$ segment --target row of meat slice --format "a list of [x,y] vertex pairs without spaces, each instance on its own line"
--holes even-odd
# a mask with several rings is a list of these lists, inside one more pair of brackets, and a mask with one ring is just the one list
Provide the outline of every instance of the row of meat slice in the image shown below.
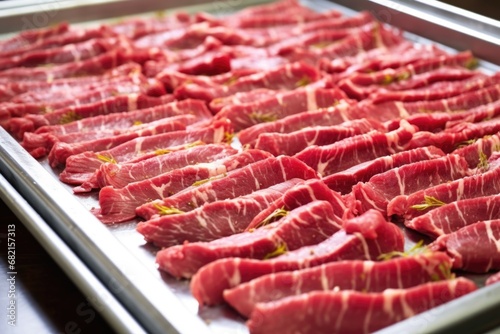
[[[72,66],[6,72],[6,77],[16,81],[29,72],[34,79],[49,79],[67,91],[77,104],[95,98],[78,92],[87,88],[104,91],[98,102],[56,110],[40,114],[40,97],[53,99],[53,110],[63,103],[54,92],[48,92],[45,80],[29,87],[40,89],[40,93],[26,94],[27,82],[2,83],[12,104],[0,106],[5,111],[4,126],[24,140],[25,145],[42,156],[54,146],[70,151],[61,143],[94,137],[83,149],[69,157],[54,149],[53,166],[66,167],[60,178],[77,186],[74,192],[85,192],[100,188],[100,207],[94,211],[103,221],[112,222],[131,219],[138,213],[147,219],[136,227],[147,240],[165,248],[157,254],[160,268],[178,276],[192,277],[192,292],[203,305],[229,301],[232,289],[243,289],[255,272],[265,283],[267,274],[282,270],[284,275],[302,275],[292,270],[322,265],[317,269],[332,266],[396,269],[399,262],[427,268],[419,281],[410,284],[403,279],[368,294],[350,291],[318,292],[260,304],[245,311],[231,302],[244,316],[250,316],[249,327],[253,333],[275,331],[272,326],[280,323],[282,332],[308,328],[317,333],[326,328],[349,332],[343,307],[368,315],[355,331],[373,331],[448,300],[429,300],[425,293],[457,291],[450,299],[474,290],[474,285],[462,279],[412,286],[438,279],[449,279],[449,267],[481,272],[499,265],[468,257],[466,238],[480,232],[490,239],[482,240],[483,254],[493,254],[499,231],[492,214],[464,230],[455,231],[438,238],[426,255],[379,262],[329,262],[341,259],[379,260],[378,254],[403,250],[399,231],[389,222],[391,202],[420,193],[425,187],[450,185],[481,175],[476,182],[485,196],[495,195],[495,160],[490,160],[489,167],[475,168],[496,150],[497,120],[457,127],[457,122],[478,122],[498,116],[498,78],[466,69],[475,61],[469,52],[450,55],[434,46],[420,48],[403,40],[398,32],[377,24],[367,12],[347,19],[334,11],[317,14],[289,0],[247,10],[222,21],[207,14],[180,14],[150,22],[138,20],[90,32],[101,39],[76,45],[82,50],[93,44],[94,57],[81,53],[82,62]],[[167,108],[184,115],[182,103],[191,111],[201,110],[201,119],[183,115],[182,127],[160,136],[143,130],[148,122],[139,117]],[[132,80],[148,86],[140,90],[113,92],[91,80],[101,72],[110,84]],[[85,119],[61,127],[60,122],[119,111],[138,130],[132,135],[119,127],[117,115]],[[317,302],[326,300],[340,317],[317,319],[302,316],[306,311],[324,315]],[[257,149],[238,151],[225,143],[235,128],[241,143]],[[381,309],[356,309],[353,305],[384,304],[391,316],[369,317]],[[118,31],[134,41],[124,40],[111,53],[104,49]],[[101,148],[102,137],[113,132],[127,132],[127,143],[120,144],[118,136]],[[190,100],[165,104],[188,96],[205,99],[217,122],[199,122],[212,118],[203,102]],[[70,67],[78,73],[84,68],[95,74],[77,79],[64,77]],[[298,311],[296,324],[288,324],[290,307]],[[417,171],[434,170],[435,178],[428,180]],[[65,25],[46,31],[67,36]],[[458,151],[455,146],[492,134]],[[136,61],[143,74],[157,77],[146,79],[133,70]],[[377,275],[375,270],[364,272],[370,284]],[[440,267],[425,264],[435,258],[445,263]],[[420,204],[417,197],[400,215],[407,216],[409,207]],[[404,177],[406,181],[393,187],[387,183]],[[202,254],[209,263],[193,264]],[[11,122],[8,117],[34,113]],[[399,300],[405,300],[404,312],[398,309]],[[20,64],[29,60],[27,56],[15,60]],[[237,248],[234,240],[248,241]],[[416,297],[429,304],[415,304]],[[293,157],[272,157],[283,153]]]

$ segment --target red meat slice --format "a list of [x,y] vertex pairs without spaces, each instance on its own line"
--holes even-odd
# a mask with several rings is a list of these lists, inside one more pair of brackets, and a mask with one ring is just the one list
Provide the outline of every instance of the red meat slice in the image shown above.
[[436,133],[423,131],[417,132],[409,142],[409,148],[413,148],[432,145],[442,149],[445,153],[449,153],[453,151],[463,144],[475,139],[483,137],[487,135],[492,135],[497,134],[500,130],[500,118],[495,118],[490,120],[484,121],[477,123],[472,123],[464,122],[440,132]]
[[[301,35],[291,36],[287,38],[269,45],[266,49],[271,55],[282,55],[297,47],[308,49],[315,48],[320,48],[338,42],[351,34],[356,32],[356,30],[363,29],[363,27],[354,27],[356,28],[340,29],[323,29],[300,34]],[[374,22],[371,22],[366,25],[372,26]]]
[[159,215],[159,208],[165,207],[172,208],[185,212],[190,211],[207,203],[225,199],[234,198],[245,195],[257,190],[267,188],[275,184],[280,183],[295,178],[306,179],[317,178],[317,174],[311,169],[300,161],[292,157],[283,156],[276,158],[272,157],[249,165],[229,173],[224,177],[203,184],[196,187],[192,187],[162,201],[155,201],[141,206],[137,208],[136,213],[147,220],[155,217]]
[[245,29],[247,33],[260,39],[263,46],[270,46],[281,41],[308,33],[322,31],[332,31],[336,30],[360,27],[374,21],[374,17],[369,12],[365,11],[353,16],[343,16],[336,18],[327,18],[303,23],[299,25],[286,25],[264,28],[253,28]]
[[36,158],[41,157],[41,149],[45,148],[47,153],[56,142],[76,142],[94,136],[101,138],[121,134],[119,133],[129,132],[138,127],[165,118],[180,115],[194,115],[197,119],[202,120],[211,118],[211,114],[203,102],[195,100],[186,100],[178,102],[174,102],[150,108],[120,113],[116,113],[91,117],[61,125],[53,125],[40,127],[34,132],[29,132],[25,133],[21,144],[29,153],[34,149],[37,153]]
[[[168,91],[173,91],[184,84],[192,83],[201,86],[210,87],[216,85],[226,85],[240,78],[256,73],[256,71],[247,69],[243,70],[235,70],[222,74],[211,76],[202,76],[190,75],[176,71],[165,69],[156,75],[156,79],[163,83],[163,84]],[[147,63],[145,67],[147,68]]]
[[448,155],[439,158],[407,164],[373,176],[368,182],[355,185],[352,190],[352,196],[356,199],[358,212],[364,212],[370,209],[375,209],[387,216],[387,206],[390,200],[399,195],[409,195],[418,191],[424,189],[468,176],[469,170],[466,161],[461,157],[457,155]]
[[11,115],[22,116],[22,104],[30,106],[39,106],[40,112],[31,114],[41,114],[66,107],[71,104],[78,105],[96,102],[114,96],[136,93],[141,93],[146,95],[155,96],[165,95],[165,91],[159,82],[153,79],[148,79],[140,74],[129,74],[131,75],[113,77],[98,84],[84,85],[66,87],[64,86],[59,90],[55,88],[31,92],[25,92],[14,97],[8,102],[20,104],[18,111],[11,107]]
[[40,127],[48,125],[59,125],[68,123],[79,119],[101,115],[105,115],[117,112],[122,112],[147,108],[160,105],[174,101],[173,95],[166,95],[159,97],[152,97],[142,94],[130,94],[111,97],[101,101],[78,106],[72,106],[60,109],[56,111],[42,115],[27,115],[21,118],[13,118],[1,123],[10,133],[18,138],[22,138],[24,133],[34,131]]
[[330,218],[333,214],[332,208],[328,202],[320,201],[315,201],[293,210],[280,220],[252,231],[238,233],[206,243],[198,242],[174,246],[162,250],[157,253],[156,259],[160,269],[167,272],[175,277],[191,278],[201,267],[218,259],[233,257],[265,259],[276,253],[280,254],[286,250],[293,250],[305,246],[316,244],[328,238],[342,227]]
[[[32,81],[9,82],[0,84],[0,101],[7,101],[16,96],[27,92],[40,94],[55,91],[59,92],[62,90],[74,90],[80,87],[87,89],[92,89],[97,87],[104,83],[123,79],[121,78],[141,72],[141,68],[139,64],[130,62],[107,71],[103,74],[99,75],[70,78],[56,79],[50,82]],[[23,116],[21,115],[11,115],[14,116]]]
[[42,41],[51,37],[60,35],[68,32],[69,28],[68,23],[64,22],[59,24],[45,28],[36,28],[28,30],[23,31],[10,38],[0,41],[0,49],[3,51],[0,54],[1,57],[6,57],[12,55],[8,53],[17,52],[25,51],[30,45],[36,44]]
[[379,91],[371,96],[373,103],[380,103],[390,101],[402,101],[407,102],[443,99],[448,98],[468,92],[474,91],[500,83],[500,75],[496,74],[492,76],[487,76],[481,73],[476,73],[470,78],[464,80],[454,81],[449,81],[437,82],[421,88],[392,91]]
[[266,3],[248,7],[236,12],[231,16],[236,20],[245,17],[249,17],[258,16],[264,14],[273,14],[273,13],[299,9],[303,8],[303,7],[298,0],[281,0],[271,3]]
[[398,167],[420,161],[423,161],[438,158],[444,156],[444,154],[440,149],[430,146],[401,152],[391,155],[382,157],[353,166],[343,171],[332,174],[322,178],[323,182],[331,189],[339,192],[343,194],[347,194],[351,192],[353,186],[360,182],[368,182],[371,177],[389,170]]
[[436,238],[440,236],[452,233],[464,227],[479,221],[500,219],[500,195],[492,195],[455,201],[439,207],[413,219],[405,222],[405,226],[413,229],[419,232],[430,236]]
[[[395,215],[402,217],[406,220],[410,220],[427,212],[441,205],[464,199],[500,194],[500,155],[496,152],[488,163],[489,169],[483,172],[479,170],[476,174],[441,184],[406,195],[397,196],[391,200],[387,206],[388,216]],[[425,199],[432,198],[438,201],[432,205],[425,205],[429,201]]]
[[252,193],[247,195],[206,204],[186,213],[162,216],[137,224],[137,231],[143,235],[146,241],[151,242],[160,247],[168,247],[186,242],[210,241],[245,231],[252,218],[266,208],[275,200],[281,197],[285,191],[304,180],[298,179],[292,179]]
[[319,146],[332,144],[343,139],[357,135],[363,134],[373,130],[386,131],[381,123],[363,118],[358,120],[347,121],[338,125],[326,126],[319,126],[309,127],[286,134],[274,133],[264,133],[259,135],[254,147],[269,152],[275,156],[283,154],[286,155],[293,155],[312,145],[317,145]]
[[306,127],[324,125],[324,126],[333,125],[338,125],[346,121],[359,118],[364,118],[365,115],[356,114],[354,109],[350,103],[343,100],[336,106],[316,110],[306,111],[284,117],[275,121],[256,124],[240,131],[237,135],[240,141],[244,145],[248,145],[253,146],[258,136],[265,133],[288,133],[302,129]]
[[417,59],[410,64],[395,68],[387,68],[370,73],[356,72],[339,81],[339,87],[345,91],[350,97],[358,99],[363,99],[377,92],[381,89],[393,91],[397,91],[422,87],[435,82],[467,79],[476,74],[472,71],[459,68],[469,66],[474,60],[473,54],[469,51],[451,55],[443,55],[435,56],[431,58]]
[[117,146],[109,150],[94,152],[85,152],[69,157],[66,162],[66,166],[60,175],[60,180],[66,183],[73,184],[80,184],[90,181],[101,164],[106,162],[121,163],[142,161],[149,158],[168,153],[174,150],[184,149],[188,146],[199,143],[221,143],[225,142],[227,133],[231,130],[229,123],[223,122],[218,122],[202,129],[198,129],[179,131],[146,137],[137,138]]
[[117,40],[112,38],[98,38],[78,43],[65,45],[65,46],[53,48],[46,50],[36,50],[28,52],[9,58],[0,58],[0,70],[3,70],[16,67],[32,67],[47,64],[60,64],[73,62],[88,59],[108,51],[116,47],[117,43]]
[[135,218],[135,208],[145,203],[158,199],[164,199],[185,189],[196,183],[213,178],[220,177],[229,172],[269,157],[265,152],[257,150],[250,150],[240,153],[208,163],[200,163],[176,169],[142,181],[132,183],[120,189],[116,189],[108,186],[101,189],[99,193],[99,199],[100,209],[92,211],[103,223],[114,223],[123,222]]
[[158,175],[172,171],[172,170],[200,163],[207,163],[236,154],[237,150],[226,144],[206,144],[171,152],[167,154],[161,154],[151,158],[134,163],[117,164],[109,163],[102,164],[96,174],[96,186],[100,188],[107,186],[111,186],[115,189],[123,188],[131,183],[139,182]]
[[298,47],[286,53],[281,55],[291,61],[296,61],[300,60],[312,64],[316,64],[322,59],[331,59],[340,58],[358,55],[372,49],[379,48],[388,48],[404,42],[400,32],[386,27],[375,21],[372,25],[364,25],[363,29],[357,29],[345,39],[322,48],[310,49],[306,49]]
[[86,75],[97,75],[102,74],[107,70],[114,68],[127,62],[128,61],[126,52],[122,49],[117,48],[85,60],[63,64],[56,65],[52,67],[46,67],[26,68],[22,67],[9,69],[2,71],[2,77],[0,77],[0,82],[3,83],[11,81],[26,81],[30,80],[41,81],[51,81],[55,79],[65,78]]
[[64,165],[67,159],[71,156],[90,151],[101,151],[108,150],[119,145],[127,142],[136,138],[152,136],[160,134],[178,131],[185,130],[187,125],[193,124],[199,120],[194,115],[179,115],[158,120],[150,123],[144,126],[139,126],[134,130],[105,137],[98,138],[90,133],[90,138],[83,138],[76,142],[67,142],[59,141],[54,144],[48,155],[48,160],[51,167],[56,168]]
[[180,99],[191,98],[195,98],[210,101],[216,98],[229,96],[238,92],[247,91],[260,88],[265,88],[277,90],[282,89],[293,89],[305,83],[316,82],[319,78],[318,70],[313,67],[300,62],[294,62],[271,70],[242,77],[227,85],[220,85],[202,86],[198,84],[185,84],[177,88],[174,92],[175,96]]
[[310,146],[294,156],[303,161],[309,166],[317,171],[320,175],[325,176],[341,171],[365,161],[369,161],[379,157],[406,150],[408,143],[416,131],[416,129],[405,121],[401,121],[401,127],[394,131],[386,133],[375,131],[342,140],[330,145],[322,146]]
[[[484,104],[464,111],[446,112],[438,112],[414,114],[404,119],[413,125],[415,125],[422,131],[427,131],[436,133],[446,128],[460,123],[467,122],[475,123],[479,122],[500,116],[500,100],[498,100],[493,102]],[[393,120],[386,123],[387,127],[390,129],[397,127],[399,121]]]
[[456,149],[452,153],[462,156],[466,159],[470,168],[476,168],[480,164],[481,160],[481,155],[483,155],[487,158],[491,157],[493,153],[500,150],[500,134],[493,134],[495,135],[487,136],[483,137],[476,140],[472,143]]
[[368,293],[354,291],[326,292],[314,292],[298,296],[290,297],[280,301],[258,304],[254,310],[247,324],[251,334],[274,333],[278,331],[282,333],[337,333],[347,334],[352,333],[369,333],[374,332],[397,322],[453,300],[478,289],[473,281],[463,278],[424,284],[408,289],[389,289],[384,292]]
[[1,106],[3,110],[3,118],[10,116],[23,116],[27,114],[41,115],[65,108],[69,105],[80,105],[98,102],[111,97],[136,93],[139,93],[152,96],[160,96],[165,95],[165,90],[157,80],[149,80],[139,74],[134,75],[122,76],[116,77],[98,84],[78,86],[66,88],[62,86],[62,90],[54,89],[23,93],[12,98],[11,101],[2,103]]
[[[331,59],[322,59],[319,64],[320,69],[332,74],[335,74],[334,77],[342,78],[356,72],[363,72],[367,73],[372,71],[376,71],[388,68],[394,68],[406,65],[416,60],[424,58],[433,57],[437,55],[445,54],[445,52],[433,45],[420,45],[420,47],[415,47],[415,44],[404,40],[392,46],[381,48],[375,48],[359,54]],[[372,15],[366,12],[361,12],[360,15]]]
[[335,261],[346,260],[375,260],[382,254],[394,251],[403,251],[404,237],[400,229],[393,224],[386,222],[383,216],[374,209],[360,216],[344,222],[344,229],[339,231],[326,240],[316,245],[303,247],[286,253],[275,258],[263,261],[254,259],[233,258],[221,259],[202,267],[192,278],[190,286],[193,295],[201,305],[206,304],[211,305],[223,302],[223,291],[253,279],[270,273],[308,268]]
[[339,18],[342,14],[336,10],[332,10],[321,12],[322,13],[315,12],[305,7],[295,7],[296,10],[292,10],[295,8],[287,8],[287,10],[283,12],[277,12],[261,14],[256,16],[249,16],[237,17],[233,19],[228,19],[227,25],[245,29],[252,28],[269,28],[277,26],[301,24],[309,22],[320,21]]
[[500,270],[500,219],[487,221],[480,221],[464,227],[452,233],[438,237],[434,242],[429,245],[429,248],[433,250],[445,251],[453,260],[453,268],[475,273],[486,273],[491,270]]
[[500,282],[500,272],[496,272],[498,273],[492,275],[487,279],[485,284],[487,285],[491,285]]
[[283,92],[264,88],[261,88],[246,92],[238,92],[234,94],[227,97],[218,98],[211,101],[209,104],[210,109],[214,114],[219,112],[223,108],[227,106],[231,106],[244,104],[251,103],[270,98],[274,97],[278,93]]
[[334,262],[311,268],[294,271],[281,272],[260,277],[231,289],[224,291],[224,299],[243,316],[249,317],[256,304],[280,300],[287,297],[304,294],[313,291],[327,291],[336,289],[345,290],[352,290],[366,292],[382,292],[386,289],[405,289],[429,282],[448,279],[451,271],[452,263],[450,258],[443,252],[430,252],[419,255],[398,258],[380,262],[354,260]]
[[305,111],[329,107],[336,104],[341,100],[347,98],[339,89],[325,89],[319,88],[307,87],[300,89],[278,93],[272,97],[251,103],[226,106],[215,115],[214,119],[230,119],[235,128],[236,132],[256,124],[275,120]]
[[135,40],[146,35],[151,35],[163,31],[167,31],[187,26],[196,22],[196,17],[185,12],[180,11],[164,17],[153,19],[151,17],[145,18],[131,18],[115,23],[110,24],[109,27],[112,31],[119,35],[125,36],[133,40]]
[[[34,34],[29,32],[32,36],[38,34],[34,41],[26,43],[23,33],[22,33],[13,38],[17,40],[15,48],[8,47],[8,49],[0,53],[0,57],[10,57],[23,54],[29,51],[48,49],[74,43],[82,42],[90,39],[99,38],[114,37],[115,35],[109,28],[108,26],[103,25],[99,27],[82,30],[70,29],[68,24],[62,23],[52,30],[52,33],[44,34],[46,33],[39,34],[33,30]],[[32,37],[28,37],[28,41],[33,38]]]
[[326,201],[330,203],[334,211],[334,215],[333,217],[341,226],[344,219],[351,218],[351,213],[350,209],[339,194],[329,189],[321,179],[311,179],[297,185],[288,191],[275,201],[266,209],[254,217],[246,229],[250,230],[261,226],[265,222],[269,222],[274,221],[281,216],[275,213],[284,211],[282,210],[290,211],[301,206],[317,200]]
[[361,105],[368,110],[365,112],[374,114],[381,113],[399,113],[402,117],[406,118],[412,115],[416,115],[424,113],[441,112],[453,112],[467,110],[487,104],[500,99],[500,85],[496,84],[491,86],[473,91],[464,93],[450,98],[428,101],[405,102],[397,101],[391,101],[382,103],[374,104],[369,101]]

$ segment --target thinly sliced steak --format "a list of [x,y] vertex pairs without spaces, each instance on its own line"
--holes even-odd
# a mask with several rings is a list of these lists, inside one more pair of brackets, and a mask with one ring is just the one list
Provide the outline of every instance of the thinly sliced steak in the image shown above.
[[292,157],[282,156],[277,158],[273,157],[254,163],[229,173],[225,176],[200,185],[191,187],[175,195],[161,201],[155,201],[141,206],[137,208],[136,213],[147,220],[159,215],[162,208],[173,208],[185,212],[190,211],[207,203],[225,199],[235,198],[239,196],[246,195],[257,190],[267,188],[273,185],[295,178],[306,179],[317,178],[317,174],[302,162]]
[[452,261],[444,252],[429,252],[418,255],[398,258],[380,262],[355,260],[334,262],[311,268],[294,271],[280,272],[263,276],[242,284],[234,288],[224,291],[224,299],[243,316],[249,317],[256,304],[276,301],[289,296],[293,296],[319,290],[327,291],[336,289],[345,290],[352,290],[366,292],[382,292],[386,289],[403,289],[412,287],[432,281],[448,279],[451,273]]
[[303,161],[309,166],[317,171],[323,177],[346,169],[363,162],[372,160],[376,158],[406,150],[408,144],[416,130],[415,128],[403,120],[399,129],[386,133],[375,131],[342,140],[330,145],[322,146],[310,146],[294,156]]
[[442,157],[425,161],[421,161],[401,166],[376,175],[370,178],[369,182],[359,183],[353,187],[352,194],[358,203],[357,208],[360,213],[370,209],[375,209],[387,215],[387,206],[390,200],[399,195],[409,195],[420,190],[451,181],[462,178],[469,175],[469,169],[465,160],[461,157],[457,155],[447,155]]
[[338,334],[371,333],[425,311],[453,300],[476,290],[477,286],[474,282],[465,278],[457,278],[457,279],[424,284],[408,289],[390,289],[383,292],[368,293],[353,291],[341,291],[315,292],[287,298],[276,302],[258,304],[254,310],[247,324],[251,334],[272,333],[279,332],[285,334],[298,333],[318,333]]
[[185,189],[199,182],[219,177],[233,170],[243,167],[247,165],[267,158],[271,156],[263,151],[252,149],[211,162],[205,163],[200,163],[176,169],[145,180],[132,183],[120,189],[116,189],[109,186],[102,188],[99,194],[99,201],[100,209],[92,211],[103,223],[115,223],[127,221],[135,217],[135,208],[150,201],[164,199]]
[[394,168],[420,161],[423,161],[438,158],[444,156],[444,154],[440,149],[430,146],[401,152],[386,156],[362,163],[339,172],[327,176],[322,179],[325,184],[327,184],[330,189],[337,191],[343,194],[347,194],[351,192],[353,186],[360,182],[368,182],[371,177]]
[[470,52],[463,52],[455,55],[444,55],[437,57],[419,60],[409,65],[394,69],[390,68],[370,73],[355,73],[340,81],[338,85],[342,89],[351,97],[359,100],[367,98],[381,90],[401,90],[418,88],[435,82],[459,80],[463,80],[472,77],[475,73],[467,69],[461,68],[456,68],[451,66],[465,66],[471,63],[474,58]]
[[441,184],[406,195],[397,196],[391,200],[387,206],[388,216],[394,215],[401,217],[405,220],[410,220],[442,205],[464,199],[500,194],[500,153],[495,153],[490,160],[487,166],[483,166],[490,169],[484,171],[480,170],[475,174],[449,182]]
[[386,222],[383,216],[374,209],[360,216],[344,222],[344,228],[326,240],[316,245],[303,247],[268,260],[263,260],[236,258],[221,259],[204,266],[191,278],[191,292],[201,305],[206,304],[211,305],[223,302],[223,291],[253,279],[270,273],[308,268],[335,261],[346,260],[375,260],[382,254],[394,251],[403,251],[404,237],[400,229],[393,224]]
[[299,179],[292,179],[252,193],[232,199],[228,199],[206,204],[194,210],[180,214],[164,215],[138,224],[137,231],[145,236],[146,241],[151,242],[160,247],[168,247],[186,242],[210,241],[244,231],[255,216],[270,205],[273,201],[281,197],[283,193],[304,180]]
[[321,179],[311,179],[295,186],[291,189],[287,191],[267,208],[253,218],[246,230],[254,229],[265,223],[274,221],[280,218],[284,212],[292,210],[301,206],[317,200],[326,201],[330,203],[334,211],[333,218],[342,226],[343,219],[351,218],[351,210],[346,204],[341,196],[327,187]]
[[498,273],[492,275],[486,280],[485,285],[490,285],[495,284],[500,282],[500,272],[496,272]]
[[234,257],[264,259],[278,255],[289,250],[294,250],[304,246],[316,244],[328,238],[342,227],[331,219],[333,212],[331,205],[325,201],[315,201],[293,210],[280,220],[252,231],[238,233],[206,243],[198,242],[169,247],[158,252],[156,258],[159,268],[176,277],[190,278],[203,266],[218,259]]
[[261,72],[239,78],[235,81],[227,85],[219,85],[203,86],[196,84],[185,84],[177,88],[174,93],[177,98],[181,99],[190,98],[201,99],[206,101],[210,101],[216,98],[229,96],[242,91],[248,91],[260,88],[277,89],[293,89],[302,84],[314,82],[319,79],[319,74],[316,68],[300,62],[294,62],[266,72]]
[[500,270],[500,219],[487,221],[480,221],[464,227],[452,233],[440,237],[430,244],[429,248],[434,250],[445,251],[453,260],[453,268],[475,273],[486,273],[492,270]]
[[260,134],[269,133],[289,133],[310,126],[317,126],[322,125],[326,126],[331,125],[337,125],[349,120],[364,117],[364,115],[357,115],[352,112],[351,103],[342,100],[338,105],[332,107],[315,110],[301,112],[297,114],[291,115],[275,121],[256,124],[248,128],[241,130],[237,135],[238,138],[243,145],[253,145]]
[[460,147],[451,153],[459,155],[464,157],[468,163],[469,168],[477,168],[480,164],[482,160],[481,156],[488,158],[490,158],[494,152],[500,151],[500,134],[496,134],[483,137],[473,141],[473,143]]
[[117,146],[137,138],[158,135],[160,134],[186,130],[187,126],[195,123],[200,120],[192,115],[180,115],[162,119],[149,123],[144,126],[137,126],[135,130],[120,133],[118,130],[114,136],[111,132],[110,136],[98,137],[100,133],[90,133],[89,137],[76,141],[65,142],[61,141],[56,142],[52,147],[48,155],[48,159],[50,166],[54,168],[64,166],[67,159],[71,156],[90,151],[100,151],[109,150]]
[[421,88],[392,91],[379,91],[371,96],[373,103],[380,103],[390,101],[401,101],[408,102],[443,99],[448,98],[468,92],[484,88],[496,84],[500,83],[500,75],[487,76],[483,74],[479,73],[471,77],[463,80],[437,82]]
[[258,101],[251,103],[233,105],[224,107],[215,115],[215,119],[230,119],[234,126],[236,132],[256,124],[276,120],[291,115],[310,110],[329,107],[336,104],[341,100],[348,98],[339,89],[328,89],[308,87],[278,93],[274,96]]
[[479,197],[455,201],[436,208],[422,215],[405,222],[406,226],[426,235],[436,238],[440,236],[452,233],[464,227],[479,221],[500,219],[500,195],[496,194],[497,195]]
[[470,123],[466,122],[460,123],[453,127],[437,133],[422,131],[416,133],[409,143],[409,147],[412,148],[433,145],[442,149],[445,153],[449,153],[458,148],[460,145],[485,136],[497,134],[500,130],[500,118],[492,118],[494,119],[487,120],[477,123]]
[[200,163],[207,163],[236,154],[238,151],[227,144],[207,144],[205,145],[198,145],[182,150],[173,151],[169,153],[158,155],[154,157],[134,163],[126,163],[122,164],[106,163],[102,164],[96,174],[97,187],[102,188],[106,186],[111,186],[116,189],[122,188],[133,182],[137,182],[162,174],[172,171],[172,170]]
[[71,184],[81,184],[88,181],[93,177],[99,166],[107,162],[119,163],[136,162],[184,148],[197,143],[223,143],[226,139],[226,135],[231,131],[230,124],[225,122],[217,122],[206,128],[172,132],[153,136],[137,138],[127,142],[108,150],[97,152],[85,152],[69,157],[66,162],[66,167],[60,175],[61,181]]
[[319,126],[309,127],[286,134],[274,133],[264,133],[259,135],[255,144],[255,148],[264,150],[276,156],[281,155],[293,155],[312,145],[316,145],[320,146],[332,144],[343,139],[366,133],[373,130],[377,130],[383,132],[385,130],[381,123],[371,120],[363,119],[347,121],[338,125],[326,126]]
[[[20,139],[22,138],[24,133],[34,131],[40,127],[47,125],[65,124],[83,118],[109,114],[117,112],[122,112],[147,108],[164,104],[174,100],[173,95],[166,95],[159,97],[153,97],[142,94],[130,94],[126,95],[121,95],[109,98],[98,102],[82,105],[76,105],[63,108],[53,112],[42,115],[28,115],[25,117],[18,117],[10,118],[1,124],[13,135]],[[0,113],[6,112],[11,117],[11,110],[1,109]]]

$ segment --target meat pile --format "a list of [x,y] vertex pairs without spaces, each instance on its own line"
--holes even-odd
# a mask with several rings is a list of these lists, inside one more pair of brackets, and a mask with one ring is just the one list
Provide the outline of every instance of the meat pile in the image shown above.
[[[229,304],[246,319],[250,333],[357,333],[374,331],[476,290],[475,283],[455,273],[486,273],[500,270],[500,75],[476,71],[477,62],[470,51],[450,53],[434,45],[422,45],[408,41],[402,32],[378,22],[368,11],[348,17],[334,10],[318,13],[292,0],[282,0],[219,17],[204,13],[178,13],[165,17],[126,20],[119,23],[84,29],[65,24],[24,32],[0,43],[0,123],[34,158],[47,159],[62,181],[73,186],[76,194],[94,192],[100,204],[92,212],[106,225],[139,219],[137,230],[147,241],[161,248],[156,257],[159,269],[177,278],[191,279],[191,292],[201,305]],[[413,230],[426,245],[405,253],[404,229]],[[498,276],[489,278],[488,285],[498,281]]]

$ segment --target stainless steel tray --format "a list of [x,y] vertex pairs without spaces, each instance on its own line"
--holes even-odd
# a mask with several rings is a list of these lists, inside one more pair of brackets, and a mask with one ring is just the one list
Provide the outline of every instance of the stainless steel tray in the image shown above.
[[[120,304],[110,303],[110,313],[120,314],[122,306],[149,333],[248,333],[243,320],[225,306],[198,309],[198,305],[189,292],[188,282],[176,280],[159,272],[155,264],[155,248],[144,243],[142,236],[135,231],[135,222],[106,226],[101,224],[88,210],[97,205],[97,193],[78,197],[73,194],[71,188],[59,182],[56,171],[52,170],[45,160],[39,161],[34,159],[4,130],[0,128],[0,172],[5,178],[36,212],[26,211],[23,221],[28,225],[38,226],[41,220],[31,219],[35,214],[40,216],[77,257],[87,266]],[[370,10],[379,19],[408,31],[408,38],[424,42],[431,40],[454,49],[470,49],[482,59],[481,66],[486,71],[493,72],[499,70],[500,60],[496,55],[500,54],[500,23],[451,7],[421,1],[343,0],[332,2],[321,0],[305,0],[304,4],[318,10],[334,8],[349,14],[362,9]],[[23,17],[29,19],[42,12],[46,13],[47,25],[59,21],[94,23],[114,17],[174,8],[183,5],[183,9],[190,11],[208,11],[222,14],[263,1],[240,0],[213,2],[190,0],[162,3],[152,0],[107,0],[103,1],[64,1],[50,2],[58,5],[55,15],[43,11],[43,6],[25,1],[21,7],[13,7],[0,11],[0,31],[25,29],[19,24]],[[481,288],[476,292],[380,331],[386,333],[412,333],[449,332],[467,328],[469,333],[482,332],[494,325],[493,321],[500,321],[500,285]],[[74,274],[73,279],[82,280],[83,275]],[[13,201],[13,194],[6,192],[6,198]],[[61,248],[54,253],[66,253],[65,247]],[[127,321],[116,326],[127,327]],[[477,282],[482,282],[484,277],[479,277]],[[112,321],[120,321],[118,316]]]

